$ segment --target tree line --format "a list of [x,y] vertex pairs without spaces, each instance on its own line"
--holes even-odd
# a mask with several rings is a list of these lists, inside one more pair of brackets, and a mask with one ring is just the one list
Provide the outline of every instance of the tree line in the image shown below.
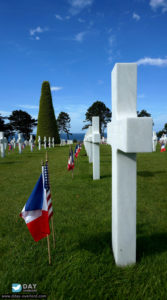
[[[60,133],[66,133],[68,140],[71,133],[70,134],[71,123],[71,119],[68,113],[61,111],[56,119],[53,106],[50,85],[48,81],[44,81],[42,84],[40,102],[39,108],[38,119],[34,119],[31,115],[24,111],[20,110],[14,110],[9,117],[4,117],[0,115],[0,131],[4,131],[6,138],[11,137],[15,135],[15,133],[22,133],[25,139],[28,139],[32,133],[35,127],[37,126],[37,132],[36,136],[41,136],[42,140],[44,136],[49,137],[55,137],[55,143],[60,144]],[[91,105],[87,110],[84,122],[86,122],[82,129],[83,130],[87,129],[92,123],[92,116],[99,116],[100,124],[99,123],[100,132],[101,136],[104,136],[104,132],[107,126],[107,123],[111,121],[112,117],[112,112],[103,102],[98,100]],[[136,112],[138,117],[152,117],[145,109]],[[167,133],[167,122],[163,129],[156,134],[159,138],[163,133]],[[10,121],[6,123],[5,120]]]

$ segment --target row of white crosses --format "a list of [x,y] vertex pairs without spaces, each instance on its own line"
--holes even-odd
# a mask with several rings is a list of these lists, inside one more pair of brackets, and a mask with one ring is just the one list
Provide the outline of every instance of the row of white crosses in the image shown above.
[[[1,153],[1,157],[5,157],[5,151],[7,147],[8,142],[6,137],[4,137],[4,132],[0,132],[0,141]],[[18,134],[18,138],[17,142],[19,147],[19,153],[23,152],[22,151],[22,142],[23,144],[22,134],[20,134],[22,133]],[[12,142],[12,145],[13,143],[15,148],[15,137]]]
[[112,158],[112,244],[113,252],[116,264],[121,266],[125,266],[136,262],[136,153],[141,152],[152,152],[152,118],[146,117],[138,118],[136,111],[137,87],[137,65],[134,63],[119,63],[114,66],[112,73],[112,121],[110,126],[111,132]]
[[92,117],[92,126],[89,126],[84,138],[84,143],[87,154],[89,159],[89,163],[93,163],[93,180],[101,179],[100,178],[100,145],[99,147],[100,142],[99,123],[99,117]]
[[[41,150],[41,138],[42,137],[38,136],[38,149]],[[47,140],[46,136],[44,136],[44,147],[46,150],[46,146]],[[48,141],[49,148],[51,148],[51,136],[50,138],[49,136]],[[52,146],[54,149],[54,137],[52,137]]]

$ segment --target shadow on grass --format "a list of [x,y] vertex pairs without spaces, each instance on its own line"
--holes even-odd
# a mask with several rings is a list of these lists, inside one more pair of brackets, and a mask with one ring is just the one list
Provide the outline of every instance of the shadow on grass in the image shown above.
[[158,233],[148,236],[139,236],[137,239],[137,261],[139,261],[143,258],[142,257],[148,256],[155,255],[159,253],[166,252],[167,250],[167,232],[163,232],[165,233]]
[[14,164],[21,163],[21,161],[12,161],[8,162],[0,162],[0,164]]
[[111,178],[112,177],[111,174],[106,175],[108,174],[104,175],[102,175],[101,174],[100,179],[108,178]]
[[104,251],[104,249],[109,248],[111,248],[111,232],[103,232],[99,233],[95,234],[97,235],[92,235],[87,238],[81,238],[83,239],[79,241],[80,248],[83,249],[87,250],[95,254],[98,254]]
[[146,171],[139,171],[138,170],[137,175],[145,177],[152,177],[157,174],[166,173],[165,171],[158,171],[154,172]]

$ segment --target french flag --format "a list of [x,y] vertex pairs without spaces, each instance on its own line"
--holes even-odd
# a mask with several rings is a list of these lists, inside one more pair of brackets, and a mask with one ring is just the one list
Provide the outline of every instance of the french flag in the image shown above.
[[67,167],[69,171],[74,169],[74,160],[73,155],[73,151],[72,148],[69,154],[68,165]]
[[77,159],[79,153],[78,148],[79,150],[78,145],[79,147],[78,143],[75,148],[75,150],[74,154]]
[[165,146],[165,144],[162,144],[161,147],[161,152],[162,152],[166,151]]
[[49,220],[48,211],[48,206],[46,192],[44,188],[44,167],[42,167],[42,173],[39,178],[31,194],[22,211],[20,215],[24,220],[33,238],[36,242],[50,234]]

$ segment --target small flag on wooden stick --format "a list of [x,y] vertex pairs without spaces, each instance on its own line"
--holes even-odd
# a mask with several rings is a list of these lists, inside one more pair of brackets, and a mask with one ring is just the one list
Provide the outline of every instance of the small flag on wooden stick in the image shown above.
[[68,171],[72,170],[72,177],[73,179],[73,174],[74,164],[74,160],[72,146],[69,152],[69,156],[67,169],[70,170]]

